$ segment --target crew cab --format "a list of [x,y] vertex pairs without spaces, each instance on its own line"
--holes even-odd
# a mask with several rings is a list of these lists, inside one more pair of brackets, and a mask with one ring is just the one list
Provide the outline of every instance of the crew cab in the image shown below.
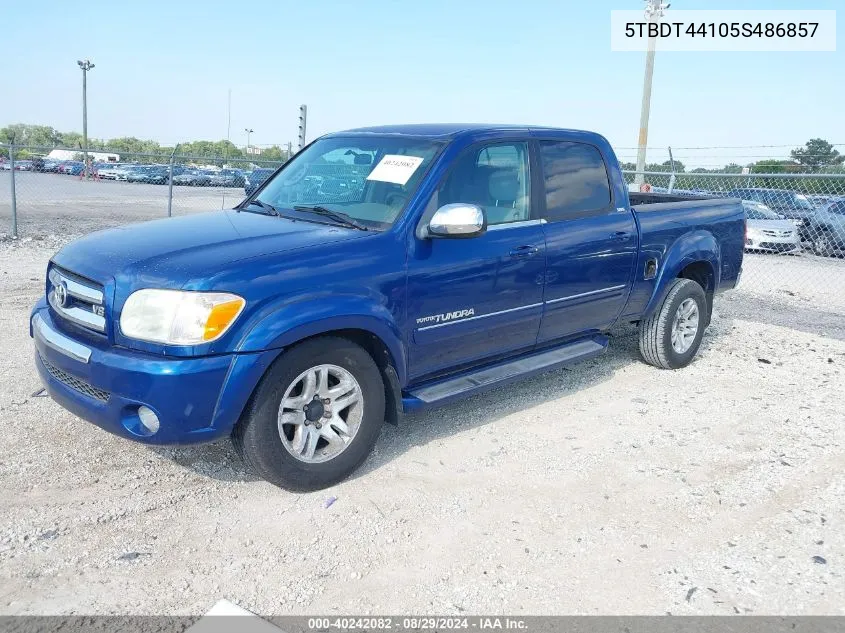
[[311,143],[234,208],[96,232],[63,247],[48,264],[44,295],[30,315],[38,371],[50,395],[69,411],[121,437],[151,444],[199,443],[231,436],[248,465],[269,482],[297,490],[323,488],[349,475],[369,454],[385,421],[398,424],[404,412],[438,405],[601,354],[608,346],[607,332],[618,322],[637,322],[643,360],[659,368],[678,369],[693,361],[710,318],[714,296],[737,285],[742,268],[745,218],[741,200],[631,193],[606,138],[592,132],[534,127],[462,125],[410,125],[360,129],[326,135]]

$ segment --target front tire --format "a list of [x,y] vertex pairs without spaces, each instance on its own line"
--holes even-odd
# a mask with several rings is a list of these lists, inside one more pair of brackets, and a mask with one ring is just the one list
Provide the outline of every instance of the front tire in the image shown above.
[[369,455],[377,439],[385,417],[385,392],[379,368],[366,350],[348,340],[336,337],[321,337],[301,343],[279,357],[266,372],[233,434],[233,442],[249,467],[264,479],[278,486],[295,491],[317,490],[338,482],[350,475]]
[[662,304],[649,318],[641,322],[639,328],[639,345],[641,354],[645,362],[662,369],[677,369],[687,366],[695,356],[700,346],[704,331],[708,322],[708,302],[703,288],[694,280],[679,278],[672,283]]

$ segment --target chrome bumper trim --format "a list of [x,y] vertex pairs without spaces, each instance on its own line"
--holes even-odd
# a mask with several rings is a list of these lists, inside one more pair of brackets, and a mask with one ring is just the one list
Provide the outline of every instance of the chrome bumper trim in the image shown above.
[[46,346],[75,360],[85,363],[89,362],[92,350],[50,328],[40,315],[36,314],[33,318],[32,323],[35,338]]

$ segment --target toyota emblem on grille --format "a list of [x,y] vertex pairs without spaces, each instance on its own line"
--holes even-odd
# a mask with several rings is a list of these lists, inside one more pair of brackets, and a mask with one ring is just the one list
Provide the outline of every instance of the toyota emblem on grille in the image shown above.
[[67,300],[68,296],[67,289],[64,283],[60,283],[55,286],[54,291],[55,301],[59,307],[66,307]]

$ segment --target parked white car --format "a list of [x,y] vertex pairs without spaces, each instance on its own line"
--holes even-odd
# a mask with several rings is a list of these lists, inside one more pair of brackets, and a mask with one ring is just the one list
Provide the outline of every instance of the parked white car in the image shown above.
[[127,181],[128,166],[119,165],[99,169],[98,172],[99,177],[103,179],[118,180]]
[[742,204],[745,209],[747,221],[747,232],[745,246],[746,251],[755,251],[781,253],[796,253],[802,250],[798,228],[793,220],[784,218],[762,203],[743,199]]

